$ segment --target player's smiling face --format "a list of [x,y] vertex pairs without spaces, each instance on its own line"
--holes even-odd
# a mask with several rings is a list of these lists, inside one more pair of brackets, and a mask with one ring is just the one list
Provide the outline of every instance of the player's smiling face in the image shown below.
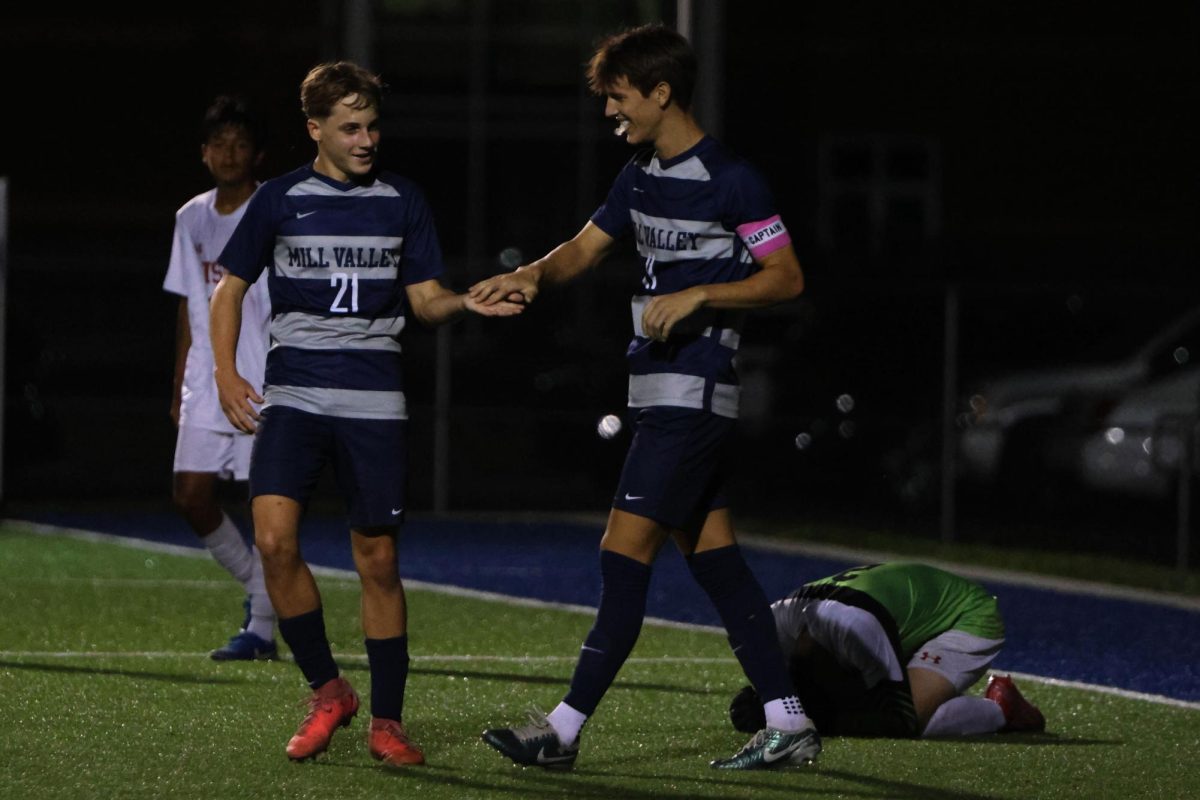
[[378,109],[372,104],[362,108],[354,108],[358,100],[358,95],[350,95],[335,105],[330,115],[322,119],[308,119],[309,136],[317,143],[318,153],[314,168],[319,172],[342,182],[351,182],[369,175],[374,169],[380,137]]
[[625,76],[621,76],[606,89],[605,115],[616,120],[618,124],[615,134],[626,136],[626,141],[632,144],[654,141],[658,134],[660,125],[664,115],[664,107],[669,94],[669,87],[665,84],[660,84],[652,90],[649,96],[643,95],[639,89],[631,85]]

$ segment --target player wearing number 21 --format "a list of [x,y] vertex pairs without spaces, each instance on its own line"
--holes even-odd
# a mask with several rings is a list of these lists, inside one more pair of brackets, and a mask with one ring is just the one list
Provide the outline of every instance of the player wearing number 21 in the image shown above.
[[[349,725],[360,701],[332,658],[317,587],[298,546],[301,514],[325,465],[330,463],[346,503],[352,551],[362,588],[362,624],[371,677],[369,748],[374,757],[392,765],[423,763],[424,757],[401,723],[408,664],[406,603],[398,567],[396,541],[404,510],[406,411],[400,340],[408,309],[425,325],[443,324],[468,311],[493,316],[517,314],[522,306],[506,301],[484,306],[441,285],[442,257],[430,210],[418,186],[401,176],[378,169],[382,84],[377,76],[348,61],[315,66],[301,84],[301,104],[316,151],[315,161],[260,186],[219,260],[227,273],[215,290],[211,305],[211,329],[217,386],[223,411],[237,429],[257,432],[249,471],[252,513],[268,591],[277,612],[279,631],[312,690],[309,713],[285,749],[296,761],[319,755],[338,726]],[[234,359],[243,297],[266,269],[272,309],[271,340],[262,395],[237,372]]]
[[544,285],[567,282],[601,261],[618,237],[630,235],[644,261],[643,290],[633,297],[633,338],[628,348],[629,396],[635,432],[600,545],[601,596],[594,626],[584,642],[567,695],[547,717],[534,712],[530,725],[488,730],[483,739],[517,763],[564,768],[575,762],[581,731],[635,644],[644,616],[651,565],[666,539],[674,539],[694,575],[720,613],[740,663],[764,704],[765,727],[735,756],[712,763],[722,769],[762,768],[812,760],[821,745],[791,686],[764,593],[739,552],[723,491],[726,446],[737,416],[739,388],[732,361],[739,343],[741,312],[795,298],[804,287],[800,266],[762,176],[703,132],[690,111],[697,61],[685,38],[666,28],[651,24],[606,39],[592,57],[587,74],[592,91],[606,98],[605,114],[618,122],[616,133],[642,148],[619,174],[605,202],[577,234],[539,260],[472,286],[470,296],[481,304],[503,304],[517,294],[532,302]]

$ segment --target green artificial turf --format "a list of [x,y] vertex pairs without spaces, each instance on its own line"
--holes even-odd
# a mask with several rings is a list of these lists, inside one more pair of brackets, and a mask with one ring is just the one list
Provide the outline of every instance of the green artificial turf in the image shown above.
[[[1200,711],[1024,680],[1021,688],[1050,720],[1046,734],[1008,734],[952,741],[828,740],[816,764],[777,772],[723,773],[708,768],[709,759],[732,754],[744,741],[725,718],[729,698],[745,681],[722,636],[708,632],[647,625],[631,658],[584,733],[577,768],[564,773],[514,767],[478,739],[483,728],[521,722],[529,704],[552,707],[566,690],[575,654],[592,621],[587,614],[425,591],[409,591],[412,666],[404,721],[427,753],[428,765],[388,771],[370,759],[364,742],[367,708],[318,761],[293,765],[283,754],[284,745],[302,716],[307,687],[291,662],[215,663],[205,656],[240,620],[240,590],[209,560],[66,537],[34,535],[12,526],[0,531],[0,706],[6,726],[0,742],[0,798],[56,798],[422,798],[828,798],[1183,798],[1200,796],[1192,761],[1200,748]],[[358,586],[352,579],[320,576],[328,629],[344,673],[366,699],[370,683],[358,626]]]

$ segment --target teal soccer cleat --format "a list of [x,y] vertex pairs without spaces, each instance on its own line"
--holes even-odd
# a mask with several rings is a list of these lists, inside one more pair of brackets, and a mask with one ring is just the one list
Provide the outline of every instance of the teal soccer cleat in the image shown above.
[[807,728],[797,732],[785,732],[769,727],[759,731],[743,748],[730,758],[711,761],[710,766],[719,769],[766,769],[803,764],[811,761],[821,752],[821,741],[815,728],[810,722]]

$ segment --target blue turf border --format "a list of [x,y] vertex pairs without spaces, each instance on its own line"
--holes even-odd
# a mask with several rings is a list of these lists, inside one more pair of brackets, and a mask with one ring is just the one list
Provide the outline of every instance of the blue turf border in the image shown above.
[[[1113,687],[1189,701],[1200,701],[1200,612],[1145,602],[982,580],[998,598],[1007,629],[1007,641],[993,668]],[[418,519],[406,523],[401,544],[401,567],[404,578],[554,602],[593,606],[600,592],[596,555],[601,528],[583,523]],[[713,625],[720,623],[704,595],[693,582],[681,556],[668,545],[655,564],[648,604],[649,615],[677,621]],[[44,512],[24,517],[34,522],[96,531],[196,548],[199,542],[176,515]],[[764,551],[746,546],[746,558],[771,600],[786,595],[800,584],[853,566],[851,561]],[[311,564],[353,570],[344,523],[339,519],[310,516],[302,529],[302,549]]]

